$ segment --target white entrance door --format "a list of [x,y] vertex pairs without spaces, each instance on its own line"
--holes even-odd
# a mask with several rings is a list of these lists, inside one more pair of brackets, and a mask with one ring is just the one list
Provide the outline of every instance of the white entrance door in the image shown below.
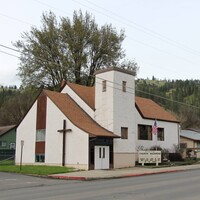
[[95,167],[93,168],[98,169],[109,169],[109,146],[95,146]]

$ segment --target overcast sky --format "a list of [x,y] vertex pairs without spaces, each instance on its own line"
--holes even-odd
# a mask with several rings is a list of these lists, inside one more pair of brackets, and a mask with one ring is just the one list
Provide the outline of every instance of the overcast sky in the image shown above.
[[124,28],[126,37],[123,45],[128,59],[133,59],[138,63],[140,67],[137,78],[151,78],[154,76],[159,79],[199,79],[200,65],[200,0],[124,0],[122,1],[110,0],[23,0],[1,0],[0,13],[0,85],[20,85],[20,79],[16,76],[19,65],[19,59],[8,54],[19,56],[16,52],[1,46],[13,47],[12,43],[20,39],[21,35],[24,31],[29,31],[31,26],[35,26],[40,27],[41,23],[41,16],[43,12],[52,10],[57,17],[64,16],[72,17],[74,10],[88,11],[95,17],[96,21],[99,25],[107,24],[111,24],[119,30]]

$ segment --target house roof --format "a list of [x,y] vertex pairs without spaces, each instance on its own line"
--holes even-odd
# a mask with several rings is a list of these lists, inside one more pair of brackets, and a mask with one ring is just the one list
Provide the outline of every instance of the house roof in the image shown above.
[[16,127],[16,125],[11,125],[7,126],[4,126],[0,127],[0,136],[4,135],[6,133]]
[[44,92],[54,103],[67,118],[76,126],[89,134],[94,137],[98,136],[105,137],[110,137],[116,138],[120,137],[118,136],[113,133],[102,127],[91,118],[68,94],[66,94],[44,90]]
[[143,118],[150,119],[155,119],[164,121],[175,122],[177,123],[178,121],[175,116],[171,114],[171,113],[167,111],[162,107],[150,99],[140,97],[136,97],[135,99],[136,107]]
[[75,93],[86,102],[84,103],[87,103],[94,111],[95,107],[95,89],[94,85],[93,87],[84,86],[72,83],[69,83],[68,81],[67,85],[73,90],[74,90]]
[[200,142],[200,132],[192,130],[181,130],[180,135],[180,136],[193,140],[199,140]]
[[[150,99],[140,97],[136,97],[135,99],[136,107],[142,117],[147,119],[151,119],[156,120],[154,119],[165,121],[174,122],[178,123],[179,122],[174,115],[173,115],[168,111],[167,111],[162,107]],[[95,87],[89,87],[76,84],[72,83],[67,83],[70,88],[81,98],[94,110],[95,110]]]

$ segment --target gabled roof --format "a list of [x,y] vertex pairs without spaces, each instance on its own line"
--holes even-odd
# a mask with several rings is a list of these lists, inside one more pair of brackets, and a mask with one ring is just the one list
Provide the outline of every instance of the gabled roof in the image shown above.
[[140,97],[136,97],[135,99],[136,107],[138,111],[142,117],[147,119],[151,119],[155,120],[155,119],[163,121],[175,122],[178,123],[178,121],[175,116],[171,114],[171,113],[167,111],[162,107],[160,106],[156,103],[150,99],[148,99]]
[[60,110],[73,124],[82,130],[94,137],[98,136],[105,137],[110,137],[117,138],[120,136],[118,136],[113,133],[102,127],[91,118],[75,101],[67,94],[49,91],[48,90],[44,90],[44,92]]
[[[173,115],[168,111],[167,111],[162,107],[150,99],[140,97],[136,97],[135,100],[136,107],[138,111],[143,118],[156,120],[167,121],[172,122],[179,123],[179,122],[174,115]],[[81,98],[94,110],[95,110],[95,87],[89,87],[76,84],[67,82],[68,86]]]
[[180,135],[181,136],[189,139],[194,140],[200,141],[200,132],[192,130],[181,130]]
[[95,108],[95,89],[94,85],[93,87],[84,86],[72,83],[69,83],[68,81],[67,85],[84,101],[94,110]]
[[16,127],[16,125],[9,125],[11,126],[6,126],[0,127],[0,136],[1,136],[8,132],[9,131],[10,131]]

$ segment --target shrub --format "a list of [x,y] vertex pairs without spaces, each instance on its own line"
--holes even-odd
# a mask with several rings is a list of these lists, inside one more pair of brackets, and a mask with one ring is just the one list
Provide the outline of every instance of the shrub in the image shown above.
[[169,153],[169,160],[172,161],[183,161],[182,155],[179,153]]

